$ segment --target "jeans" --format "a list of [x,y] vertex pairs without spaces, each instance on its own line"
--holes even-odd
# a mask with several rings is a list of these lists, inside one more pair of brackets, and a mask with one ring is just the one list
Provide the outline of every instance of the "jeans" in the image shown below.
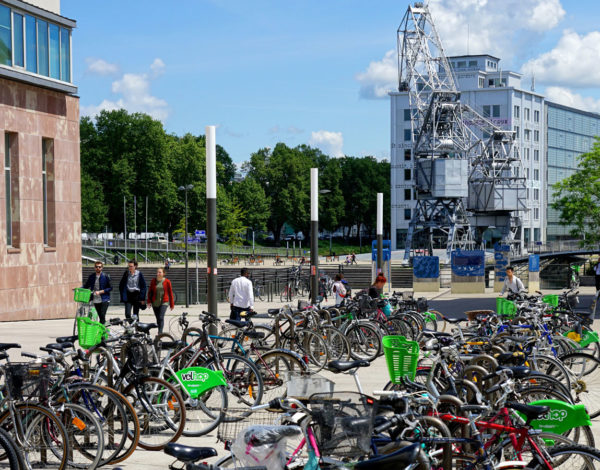
[[156,319],[158,326],[158,332],[159,334],[163,332],[165,315],[168,307],[167,303],[162,305],[158,306],[159,307],[152,306]]
[[249,307],[245,308],[233,306],[231,306],[230,315],[230,319],[240,321],[241,319],[241,313],[244,312],[251,310],[251,308]]
[[94,303],[94,306],[98,314],[100,323],[105,324],[106,322],[106,313],[109,306],[109,302],[103,302],[99,303]]
[[125,315],[127,319],[130,319],[132,310],[133,308],[133,315],[139,317],[139,311],[140,307],[139,298],[139,291],[127,291],[127,300],[125,303]]

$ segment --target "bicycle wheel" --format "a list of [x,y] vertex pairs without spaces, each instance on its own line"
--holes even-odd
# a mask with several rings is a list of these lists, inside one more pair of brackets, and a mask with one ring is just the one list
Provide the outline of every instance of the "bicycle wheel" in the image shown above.
[[365,323],[355,323],[346,330],[346,336],[350,344],[352,358],[356,360],[365,360],[372,361],[380,355],[381,351],[381,339],[374,327]]
[[58,415],[61,419],[68,435],[71,452],[69,453],[68,462],[69,467],[81,469],[96,469],[99,465],[103,455],[104,449],[104,434],[99,420],[89,411],[85,407],[71,403],[65,403],[60,409]]
[[48,409],[34,404],[23,403],[15,405],[15,416],[23,433],[17,432],[15,428],[16,424],[8,410],[0,418],[0,425],[10,432],[12,438],[18,442],[27,468],[40,468],[61,470],[67,468],[67,458],[69,454],[68,434],[60,419]]
[[185,405],[181,396],[174,386],[161,379],[153,377],[145,377],[130,384],[123,393],[134,407],[140,423],[140,435],[139,446],[147,450],[162,450],[167,443],[174,442],[181,436],[184,428],[186,416]]
[[26,470],[25,464],[15,442],[7,431],[1,428],[0,429],[0,469],[5,470]]
[[[242,408],[248,407],[248,414],[251,413],[250,407],[261,403],[264,391],[264,386],[261,373],[254,362],[247,358],[233,353],[221,353],[218,361],[213,357],[202,363],[196,365],[218,371],[223,371],[225,379],[228,385],[227,398],[227,403],[229,407]],[[226,414],[223,418],[224,421],[232,421]],[[234,420],[240,419],[237,416]]]
[[579,402],[584,403],[589,414],[592,419],[600,415],[600,360],[595,356],[585,353],[575,352],[564,355],[560,358],[564,367],[568,370],[570,376],[572,391],[574,394],[576,404]]
[[93,414],[96,419],[100,422],[104,435],[104,448],[102,458],[100,462],[101,466],[112,462],[119,454],[123,449],[126,444],[129,424],[129,420],[124,407],[118,399],[108,391],[112,389],[106,387],[84,383],[72,384],[66,388],[70,402],[80,405],[84,407]]
[[313,331],[309,330],[295,330],[296,340],[295,342],[296,350],[305,360],[311,373],[316,373],[323,369],[329,360],[329,353],[327,345],[324,339]]
[[[552,459],[552,468],[559,470],[591,470],[600,468],[600,451],[591,447],[576,445],[560,445],[545,449]],[[539,463],[536,458],[527,465],[527,469],[536,470],[549,470],[545,464]]]
[[291,374],[305,372],[308,368],[302,359],[293,354],[283,351],[276,351],[278,350],[258,354],[255,363],[260,372],[264,386],[263,401],[269,401],[274,398],[285,397],[287,393],[287,382]]
[[321,328],[322,336],[326,343],[329,354],[329,360],[340,360],[344,361],[350,359],[350,345],[347,339],[343,333],[335,327],[330,326],[326,326]]

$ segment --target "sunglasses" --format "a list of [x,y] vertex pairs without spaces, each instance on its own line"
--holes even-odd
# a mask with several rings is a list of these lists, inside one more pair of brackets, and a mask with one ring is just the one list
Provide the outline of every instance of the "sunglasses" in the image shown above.
[[102,269],[102,266],[96,266],[95,269]]

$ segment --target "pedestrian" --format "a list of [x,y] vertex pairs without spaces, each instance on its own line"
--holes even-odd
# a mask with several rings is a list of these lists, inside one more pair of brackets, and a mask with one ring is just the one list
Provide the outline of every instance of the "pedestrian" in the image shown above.
[[512,293],[517,294],[525,290],[523,283],[518,277],[514,275],[514,268],[511,266],[506,266],[506,275],[503,287],[500,295],[503,295],[507,290],[510,295]]
[[356,260],[356,256],[355,252],[352,252],[351,257],[351,264],[358,264]]
[[152,279],[148,291],[148,296],[147,303],[152,305],[153,310],[157,321],[159,334],[163,332],[164,324],[164,320],[167,308],[174,309],[174,298],[171,281],[165,277],[165,272],[163,268],[158,268],[157,271],[156,277]]
[[595,282],[596,292],[600,291],[600,257],[595,268]]
[[331,290],[335,293],[336,307],[342,304],[347,294],[347,291],[343,283],[343,275],[339,273],[334,276],[334,283]]
[[379,274],[376,278],[373,284],[369,287],[368,294],[371,298],[376,299],[380,298],[383,291],[384,286],[387,281],[386,277],[381,274]]
[[165,262],[164,268],[165,272],[169,270],[170,264],[168,257],[167,259],[166,257]]
[[134,259],[128,260],[128,269],[123,275],[119,285],[119,289],[121,302],[125,304],[125,317],[130,320],[133,309],[133,315],[138,316],[140,308],[145,309],[146,307],[146,294],[147,286],[143,275],[138,269],[138,262]]
[[110,301],[110,293],[112,290],[111,279],[109,275],[103,272],[103,263],[100,261],[95,261],[95,272],[90,275],[83,287],[92,290],[92,300],[99,317],[99,320],[103,325],[106,321],[106,314]]
[[241,271],[240,276],[234,279],[231,284],[228,296],[228,299],[230,303],[230,319],[239,321],[241,318],[241,312],[253,310],[254,300],[253,285],[249,278],[250,273],[247,268],[242,268]]

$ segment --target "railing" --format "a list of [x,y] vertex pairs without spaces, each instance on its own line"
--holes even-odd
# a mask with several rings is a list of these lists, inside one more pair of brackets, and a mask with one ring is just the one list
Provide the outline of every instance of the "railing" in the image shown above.
[[594,244],[585,244],[578,240],[558,240],[542,243],[544,244],[539,245],[535,243],[531,243],[527,245],[527,250],[529,254],[540,253],[547,253],[571,251],[592,250],[600,251],[600,245],[596,243]]

